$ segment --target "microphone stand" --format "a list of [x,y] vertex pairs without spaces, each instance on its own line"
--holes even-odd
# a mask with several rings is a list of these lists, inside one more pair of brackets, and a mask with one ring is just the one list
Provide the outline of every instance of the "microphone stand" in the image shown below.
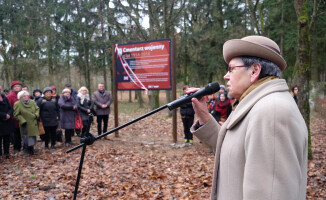
[[83,147],[82,150],[79,166],[78,173],[76,181],[74,193],[74,198],[72,199],[76,200],[77,196],[78,190],[81,174],[82,169],[83,165],[84,158],[87,145],[91,145],[97,140],[103,137],[132,124],[151,115],[164,109],[168,107],[169,107],[170,110],[172,110],[169,106],[171,105],[167,104],[165,105],[160,107],[148,113],[133,120],[122,125],[111,130],[96,137],[90,133],[88,133],[88,135],[80,139],[81,143],[81,144],[78,145],[66,151],[68,152],[65,153],[69,153]]

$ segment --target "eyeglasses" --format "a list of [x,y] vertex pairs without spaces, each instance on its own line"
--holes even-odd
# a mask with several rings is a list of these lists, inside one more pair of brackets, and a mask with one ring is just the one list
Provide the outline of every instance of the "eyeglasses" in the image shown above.
[[249,65],[240,65],[238,66],[228,66],[228,72],[230,73],[235,69],[233,68],[242,67],[249,67]]

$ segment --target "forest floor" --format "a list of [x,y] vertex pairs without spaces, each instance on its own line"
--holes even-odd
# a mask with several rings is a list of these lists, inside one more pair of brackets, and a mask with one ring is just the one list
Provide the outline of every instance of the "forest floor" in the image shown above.
[[[162,111],[121,130],[117,138],[113,134],[109,136],[110,140],[101,139],[96,141],[93,145],[87,147],[77,199],[200,199],[208,199],[211,186],[214,158],[214,154],[194,137],[194,146],[184,146],[182,122],[178,116],[178,144],[173,144],[171,131],[172,118],[167,117],[167,112]],[[70,147],[65,147],[63,143],[57,143],[57,150],[47,150],[43,148],[44,144],[40,142],[36,145],[37,154],[30,156],[23,153],[13,153],[11,148],[11,159],[2,159],[0,165],[0,199],[72,199],[80,159],[81,149],[69,153],[65,151],[79,143],[79,137],[74,136],[72,141],[76,144]],[[313,114],[311,124],[313,158],[309,163],[307,194],[307,199],[326,199],[326,119],[317,114]],[[138,109],[137,103],[124,103],[119,106],[119,125],[127,122],[149,111],[148,109]],[[110,128],[113,128],[114,121],[112,116],[109,121]],[[90,131],[96,133],[96,127],[94,123]]]

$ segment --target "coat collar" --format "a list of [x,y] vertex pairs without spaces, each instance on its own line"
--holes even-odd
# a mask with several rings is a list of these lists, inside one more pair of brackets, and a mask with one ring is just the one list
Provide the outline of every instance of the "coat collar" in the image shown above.
[[18,102],[24,107],[32,107],[32,101],[34,100],[29,100],[31,101],[27,104],[23,103],[20,99]]
[[241,101],[237,106],[235,110],[233,111],[232,112],[231,116],[228,118],[226,128],[228,129],[232,129],[237,123],[243,119],[243,118],[259,100],[268,95],[275,92],[285,92],[289,90],[289,89],[284,79],[275,79],[264,83],[259,86],[252,91],[243,99]]

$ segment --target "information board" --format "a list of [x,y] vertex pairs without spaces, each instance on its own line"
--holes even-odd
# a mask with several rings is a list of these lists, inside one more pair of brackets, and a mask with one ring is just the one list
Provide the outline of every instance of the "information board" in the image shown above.
[[149,90],[166,90],[171,89],[171,39],[165,39],[163,40],[151,41],[127,44],[117,44],[115,47],[116,73],[116,78],[117,90],[138,90],[142,89],[146,91]]

